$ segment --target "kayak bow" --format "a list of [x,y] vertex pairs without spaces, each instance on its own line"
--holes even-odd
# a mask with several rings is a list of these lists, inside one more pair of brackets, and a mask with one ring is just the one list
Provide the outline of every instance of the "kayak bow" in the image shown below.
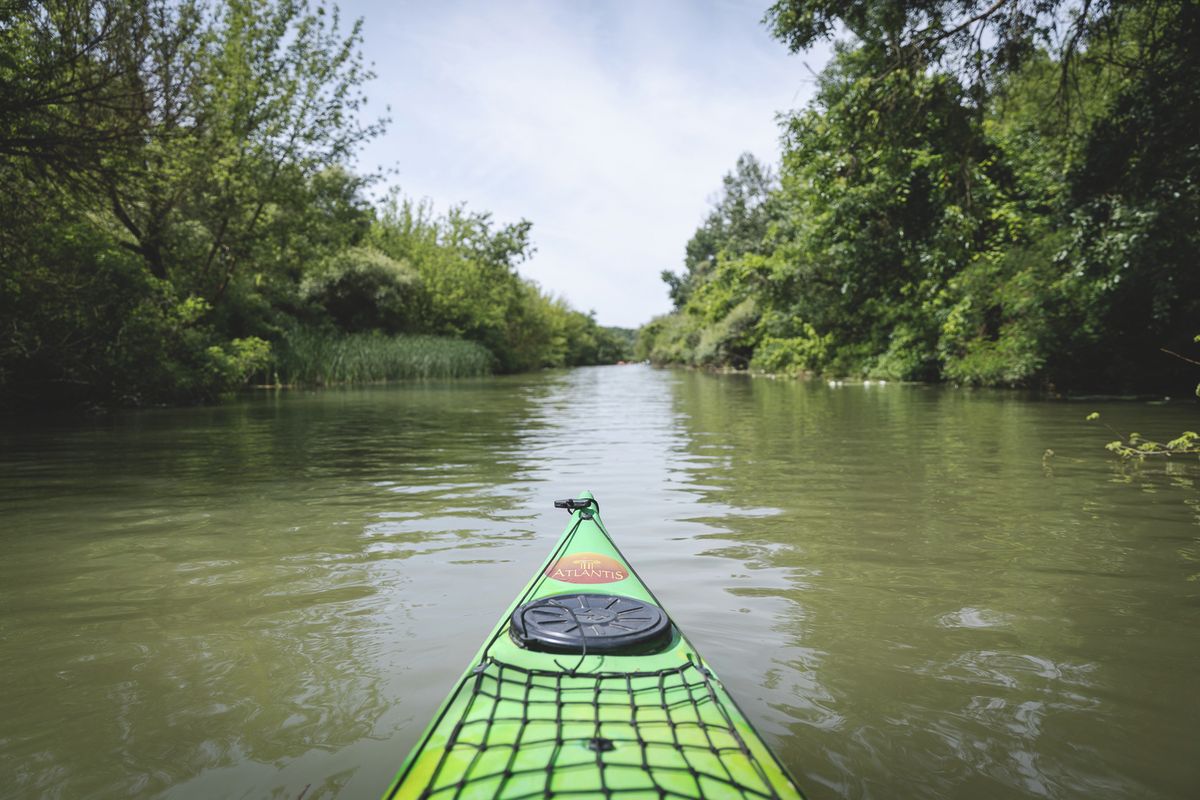
[[600,520],[598,505],[589,492],[580,498],[555,503],[571,513],[571,521],[547,561],[504,615],[400,769],[385,798],[679,798],[802,798],[796,785],[734,703],[718,679],[621,555]]

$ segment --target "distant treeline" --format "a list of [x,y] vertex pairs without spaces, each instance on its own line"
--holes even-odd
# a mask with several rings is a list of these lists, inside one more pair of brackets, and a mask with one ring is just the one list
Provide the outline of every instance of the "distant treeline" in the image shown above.
[[456,207],[441,215],[394,194],[382,203],[369,199],[376,177],[355,175],[347,166],[360,144],[381,132],[386,121],[365,122],[363,85],[372,77],[360,58],[360,24],[342,26],[335,8],[292,0],[31,0],[6,4],[0,26],[0,407],[201,402],[249,382],[331,382],[413,376],[446,376],[614,361],[624,356],[627,339],[521,279],[516,268],[533,252],[528,221],[498,226],[487,214]]
[[1194,2],[1047,2],[1020,0],[865,2],[781,0],[767,11],[767,26],[794,52],[835,35],[843,37],[810,105],[785,117],[782,163],[777,173],[745,155],[727,178],[720,199],[687,246],[683,271],[663,273],[677,309],[640,330],[639,355],[659,362],[898,379],[947,380],[966,384],[1126,390],[1171,389],[1192,393],[1195,367],[1161,349],[1200,360],[1192,337],[1200,330],[1200,6]]

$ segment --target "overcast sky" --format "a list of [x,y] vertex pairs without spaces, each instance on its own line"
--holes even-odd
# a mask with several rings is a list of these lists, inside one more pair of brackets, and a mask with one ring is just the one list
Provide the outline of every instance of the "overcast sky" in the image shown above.
[[777,113],[805,105],[815,86],[808,66],[819,72],[827,53],[792,56],[759,23],[768,2],[722,0],[492,1],[340,0],[343,16],[365,18],[365,55],[379,75],[366,90],[376,114],[391,106],[389,131],[362,151],[360,166],[395,169],[390,180],[412,198],[429,198],[440,211],[457,202],[493,214],[499,223],[531,219],[537,253],[520,271],[582,311],[594,310],[601,324],[634,327],[671,308],[659,272],[680,269],[684,248],[739,154],[746,151],[774,164],[779,158]]

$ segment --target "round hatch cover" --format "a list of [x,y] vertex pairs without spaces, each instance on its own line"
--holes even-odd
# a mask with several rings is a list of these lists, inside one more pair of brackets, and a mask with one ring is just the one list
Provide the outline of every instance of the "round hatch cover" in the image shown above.
[[571,653],[616,653],[633,650],[641,651],[670,638],[671,622],[660,608],[648,602],[624,596],[607,594],[580,593],[547,596],[522,605],[513,612],[511,619],[511,635],[517,643],[526,648],[545,651]]

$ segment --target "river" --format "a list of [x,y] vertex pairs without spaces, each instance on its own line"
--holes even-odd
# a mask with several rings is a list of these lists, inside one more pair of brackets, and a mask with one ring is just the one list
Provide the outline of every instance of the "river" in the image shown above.
[[462,382],[248,395],[217,407],[125,413],[97,421],[7,422],[0,432],[0,795],[11,798],[376,798],[484,636],[546,554],[567,520],[551,501],[591,488],[617,543],[708,660],[812,800],[831,798],[1184,798],[1200,787],[1200,471],[1195,461],[1125,467],[1102,448],[1111,435],[1084,415],[1095,409],[1117,427],[1165,437],[1199,425],[1194,404],[1047,402],[1010,393],[905,385],[829,385],[626,366]]

